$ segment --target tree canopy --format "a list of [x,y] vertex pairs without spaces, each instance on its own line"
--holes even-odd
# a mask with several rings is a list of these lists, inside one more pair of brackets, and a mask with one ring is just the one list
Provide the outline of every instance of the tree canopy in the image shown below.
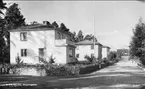
[[95,38],[95,42],[97,42],[97,38],[93,35],[91,34],[87,34],[84,38],[84,40],[93,40],[93,42]]
[[52,25],[54,28],[58,28],[59,26],[56,22],[55,20],[52,24]]
[[130,56],[131,58],[138,57],[143,64],[145,65],[145,49],[144,51],[145,47],[145,24],[141,18],[136,26],[134,30],[133,28],[133,34],[132,41],[130,43]]
[[7,8],[6,5],[7,4],[2,1],[4,0],[0,0],[0,14],[4,14],[2,11],[2,10]]
[[8,29],[17,28],[21,26],[25,25],[25,19],[23,15],[21,14],[20,9],[19,7],[18,9],[18,4],[14,3],[6,10],[6,14],[5,19],[7,23],[6,24]]
[[[8,30],[12,30],[11,29],[19,27],[25,25],[25,19],[21,13],[19,7],[18,9],[18,4],[14,3],[9,7],[7,8],[5,5],[7,4],[2,2],[4,1],[1,0],[0,3],[0,12],[1,14],[5,14],[4,17],[5,18],[0,18],[0,43],[1,41],[0,48],[0,61],[7,62],[9,62],[10,52],[10,35],[8,31]],[[3,8],[4,9],[6,9],[6,13],[2,13]]]

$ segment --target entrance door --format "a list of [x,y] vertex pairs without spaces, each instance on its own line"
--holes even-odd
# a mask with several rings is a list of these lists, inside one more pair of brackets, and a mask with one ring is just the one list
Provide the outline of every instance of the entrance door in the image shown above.
[[39,60],[40,62],[43,61],[44,57],[44,48],[39,48]]

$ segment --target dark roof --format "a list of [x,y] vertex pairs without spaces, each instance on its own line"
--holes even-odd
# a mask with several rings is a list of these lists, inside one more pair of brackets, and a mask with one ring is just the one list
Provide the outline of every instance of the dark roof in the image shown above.
[[[84,41],[77,42],[76,45],[94,45],[94,44],[93,40],[82,40]],[[95,42],[95,45],[101,45],[101,46],[103,45],[98,42]]]
[[[55,30],[59,31],[63,33],[72,35],[73,34],[69,31],[65,32],[67,31],[63,31],[59,28],[55,28],[47,26],[49,25],[39,24],[35,24],[33,25],[29,25],[18,27],[20,28],[10,30],[10,32],[14,32],[25,31],[38,31],[51,30]],[[40,30],[40,28],[41,28],[41,29]]]

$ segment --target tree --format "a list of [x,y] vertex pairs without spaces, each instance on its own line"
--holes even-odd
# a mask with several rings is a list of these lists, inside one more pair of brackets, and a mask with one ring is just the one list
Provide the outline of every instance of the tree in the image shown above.
[[145,65],[145,49],[144,51],[145,47],[145,24],[141,18],[139,19],[139,23],[138,23],[133,31],[133,35],[132,40],[130,43],[130,47],[129,45],[130,49],[130,57],[132,58],[136,57],[139,58],[142,64]]
[[44,24],[51,28],[53,27],[49,21],[43,21],[43,25]]
[[77,35],[76,40],[77,42],[82,41],[83,41],[84,37],[83,34],[84,33],[80,30]]
[[52,27],[52,26],[48,20],[46,23],[47,26]]
[[29,25],[34,25],[39,23],[37,21],[33,21],[29,23],[31,24]]
[[60,29],[64,31],[68,30],[67,29],[67,26],[66,28],[65,24],[61,23],[60,25]]
[[71,35],[71,36],[70,40],[74,42],[76,42],[76,32],[73,32]]
[[5,18],[4,20],[2,16],[4,16],[4,13],[1,11],[7,8],[6,5],[7,4],[2,1],[4,0],[0,0],[0,62],[3,62],[4,60],[4,53],[5,55],[4,51],[5,53],[6,43],[4,37],[4,32],[5,34],[4,30],[5,24]]
[[52,25],[54,28],[58,28],[59,26],[56,22],[55,20],[52,24]]
[[115,51],[111,51],[108,55],[108,60],[115,61],[117,56],[117,52]]
[[15,3],[13,4],[6,10],[6,14],[5,19],[7,23],[6,22],[7,28],[8,30],[9,28],[9,30],[13,28],[17,28],[21,26],[24,26],[25,24],[25,19],[23,15],[21,14],[20,9],[19,7],[18,9],[18,4]]
[[91,34],[87,34],[84,38],[84,40],[90,40],[94,41],[95,38],[95,42],[97,42],[97,38],[93,35]]
[[3,0],[0,0],[0,14],[4,14],[3,13],[1,10],[8,8],[6,7],[6,3],[3,3]]
[[11,59],[9,58],[10,56],[10,35],[8,31],[9,30],[17,28],[21,26],[25,25],[25,19],[21,13],[19,7],[18,9],[18,4],[15,3],[13,4],[8,8],[7,7],[6,13],[4,18],[5,22],[5,28],[4,26],[5,31],[4,32],[4,37],[7,39],[6,42],[7,40],[6,45],[7,43],[5,50],[4,49],[5,58],[7,59]]

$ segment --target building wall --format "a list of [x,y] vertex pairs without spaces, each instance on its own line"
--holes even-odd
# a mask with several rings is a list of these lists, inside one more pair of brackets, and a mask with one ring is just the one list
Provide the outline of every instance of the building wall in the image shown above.
[[[43,31],[39,30],[41,31],[27,31],[27,41],[20,41],[20,32],[10,32],[10,63],[15,64],[16,62],[16,60],[15,60],[18,54],[19,54],[20,58],[22,59],[24,63],[28,63],[33,64],[40,63],[39,60],[38,55],[39,57],[39,50],[37,49],[41,48],[45,48],[46,47],[45,53],[46,51],[45,55],[47,59],[47,61],[52,54],[55,59],[55,62],[58,63],[62,63],[62,64],[66,63],[66,47],[56,47],[55,44],[55,31],[53,30]],[[21,49],[25,49],[29,50],[27,52],[27,57],[22,57],[21,54]]]
[[94,49],[91,49],[91,45],[77,45],[76,51],[76,55],[79,54],[79,56],[78,60],[80,61],[87,60],[83,57],[85,57],[85,55],[92,56],[90,55],[95,53],[95,55],[93,55],[97,58],[100,58],[101,60],[102,55],[101,50],[102,52],[102,47],[98,45],[95,45],[95,51],[94,53]]
[[110,49],[106,47],[105,47],[103,48],[102,49],[102,58],[107,58],[108,53],[109,55]]
[[102,59],[102,45],[98,45],[98,59]]

